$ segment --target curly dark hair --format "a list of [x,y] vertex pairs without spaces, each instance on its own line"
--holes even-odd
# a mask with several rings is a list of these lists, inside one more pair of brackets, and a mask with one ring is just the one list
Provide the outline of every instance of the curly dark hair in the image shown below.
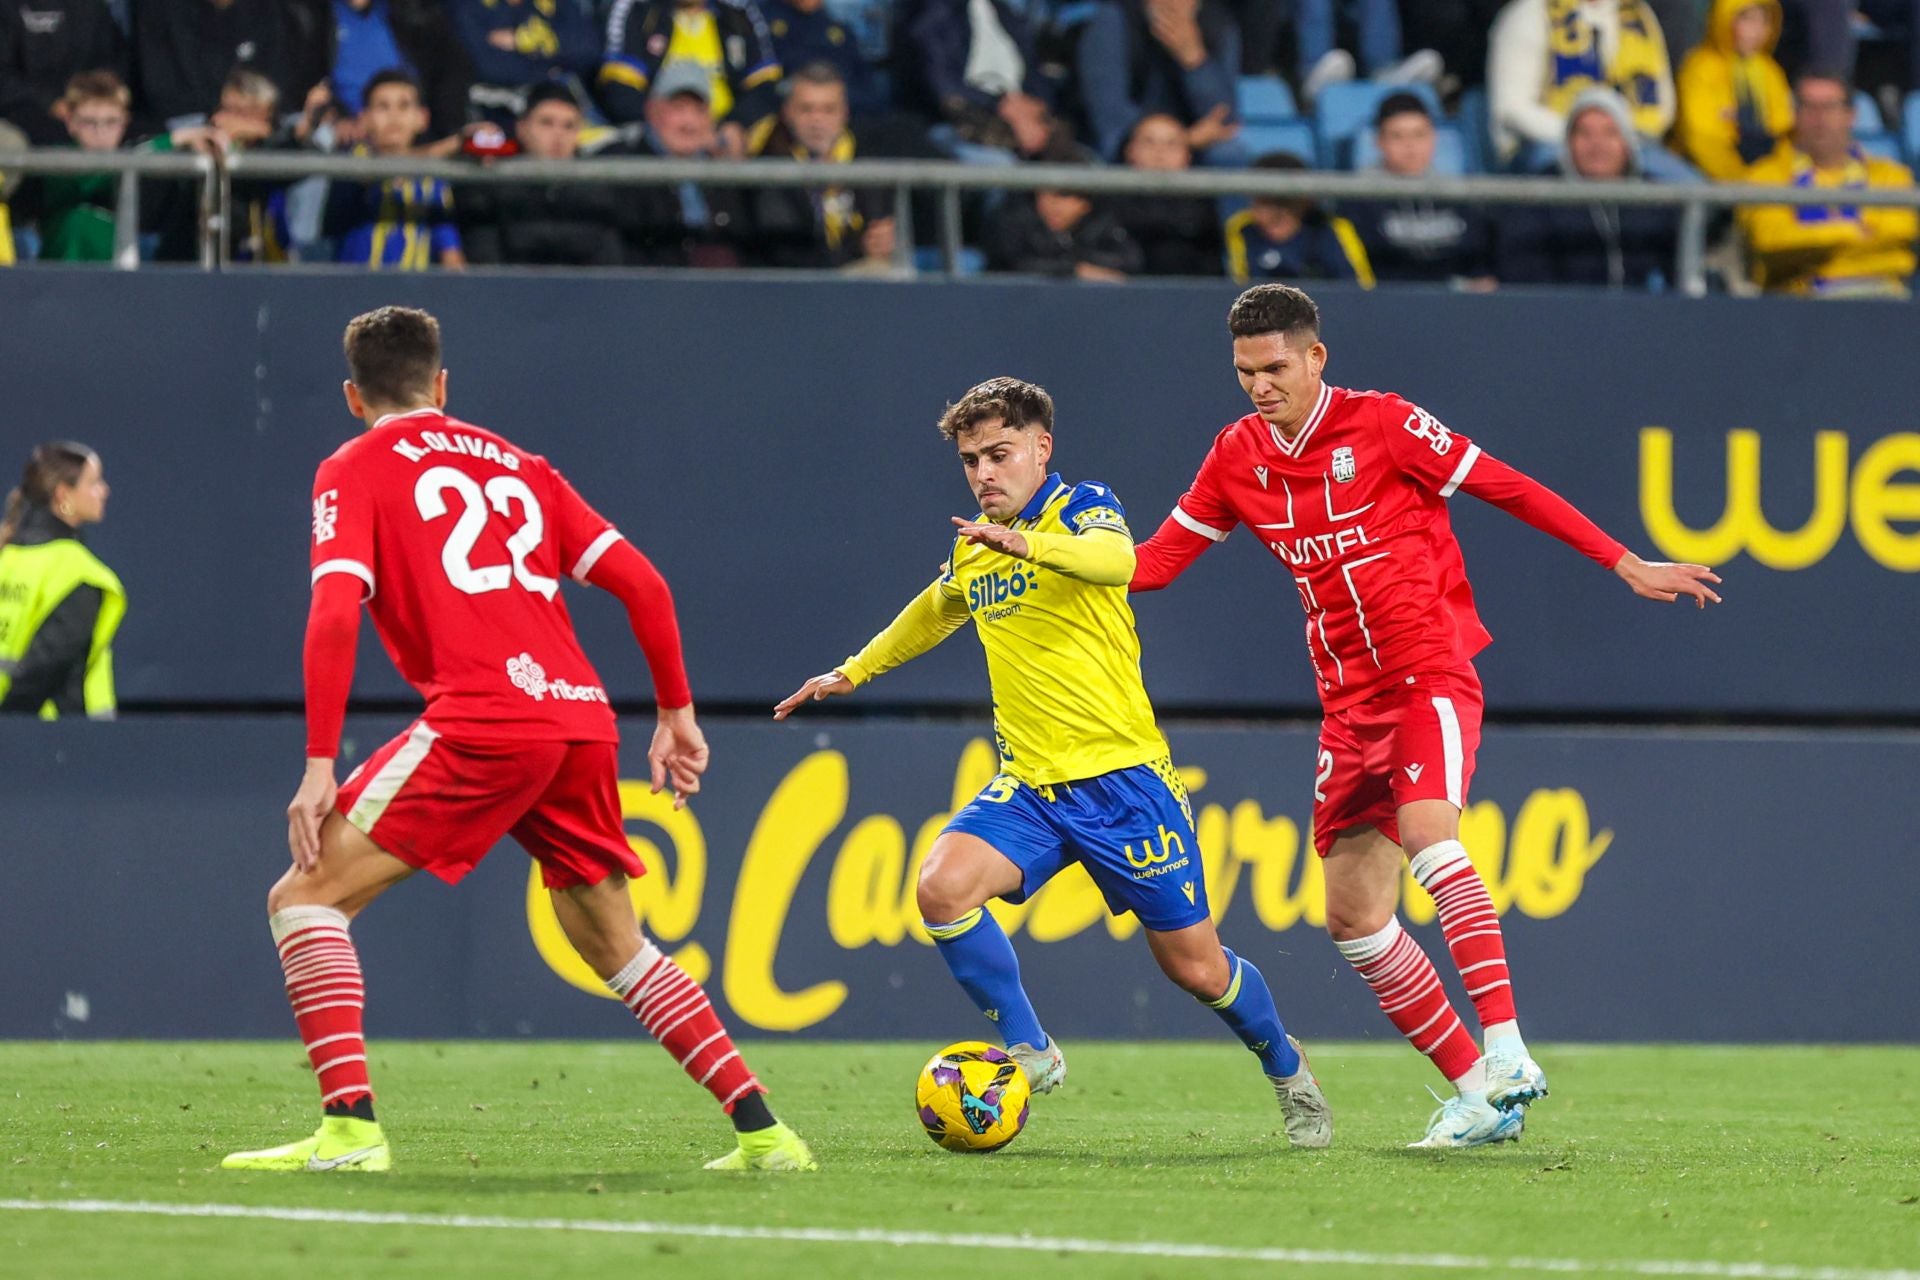
[[940,434],[950,440],[987,422],[998,420],[1015,429],[1035,428],[1050,432],[1053,427],[1053,402],[1049,394],[1038,385],[1005,376],[987,380],[975,386],[947,408],[939,423]]
[[1274,333],[1283,334],[1303,345],[1317,341],[1320,333],[1320,318],[1317,306],[1306,292],[1289,285],[1270,283],[1253,286],[1240,294],[1230,310],[1229,329],[1233,337],[1251,337]]

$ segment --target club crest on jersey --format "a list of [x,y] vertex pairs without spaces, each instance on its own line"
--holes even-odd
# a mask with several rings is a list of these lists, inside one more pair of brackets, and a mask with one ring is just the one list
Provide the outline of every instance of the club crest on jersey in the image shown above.
[[1343,446],[1333,449],[1331,457],[1332,476],[1337,482],[1346,483],[1353,481],[1357,474],[1356,463],[1353,448]]
[[1257,479],[1264,490],[1268,485],[1268,467],[1261,465],[1256,465],[1253,469]]

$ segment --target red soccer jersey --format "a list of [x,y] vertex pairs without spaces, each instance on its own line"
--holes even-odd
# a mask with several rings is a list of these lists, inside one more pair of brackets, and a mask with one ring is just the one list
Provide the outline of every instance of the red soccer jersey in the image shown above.
[[[1625,550],[1546,489],[1484,454],[1479,447],[1397,395],[1328,386],[1291,442],[1255,413],[1223,429],[1169,523],[1216,542],[1243,523],[1288,570],[1307,615],[1306,636],[1323,706],[1330,712],[1356,703],[1411,672],[1452,668],[1468,661],[1492,639],[1478,615],[1445,500],[1462,487],[1561,537],[1609,568]],[[1151,543],[1142,548],[1136,590],[1162,585],[1177,571]]]
[[345,573],[364,582],[367,604],[380,638],[402,676],[427,699],[426,720],[446,737],[470,740],[618,741],[614,717],[603,685],[579,646],[559,586],[562,573],[584,582],[594,563],[622,537],[548,462],[487,431],[427,409],[389,417],[342,447],[318,468],[313,495],[312,580]]

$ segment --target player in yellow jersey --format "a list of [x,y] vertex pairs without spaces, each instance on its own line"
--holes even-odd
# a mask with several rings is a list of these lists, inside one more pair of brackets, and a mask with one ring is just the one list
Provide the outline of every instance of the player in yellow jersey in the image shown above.
[[1043,388],[998,377],[972,388],[941,418],[940,431],[956,445],[981,514],[958,525],[950,559],[939,576],[863,649],[834,670],[810,679],[774,709],[780,720],[808,701],[845,693],[933,648],[971,618],[986,651],[1001,762],[999,775],[947,824],[920,870],[916,897],[928,930],[956,980],[997,1029],[1038,1093],[1050,1091],[1065,1078],[1065,1056],[1042,1028],[1024,989],[1010,940],[984,905],[995,897],[1021,902],[1073,861],[1086,867],[1114,913],[1135,912],[1157,962],[1171,980],[1215,1010],[1256,1055],[1275,1089],[1293,1146],[1327,1147],[1332,1117],[1296,1042],[1287,1035],[1260,970],[1222,946],[1209,915],[1203,866],[1187,799],[1141,681],[1138,640],[1127,594],[1136,556],[1122,506],[1110,489],[1098,483],[1067,484],[1051,472],[1053,402]]

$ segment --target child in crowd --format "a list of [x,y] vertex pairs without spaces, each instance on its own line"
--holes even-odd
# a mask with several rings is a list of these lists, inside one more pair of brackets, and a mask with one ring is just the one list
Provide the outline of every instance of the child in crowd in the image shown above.
[[[322,233],[336,241],[336,261],[378,269],[425,270],[434,265],[455,270],[465,269],[466,261],[448,184],[437,178],[396,178],[376,183],[334,182],[329,191]],[[377,73],[368,83],[360,119],[362,139],[354,154],[381,156],[414,156],[416,142],[428,127],[428,115],[419,83],[406,71],[390,70]]]

